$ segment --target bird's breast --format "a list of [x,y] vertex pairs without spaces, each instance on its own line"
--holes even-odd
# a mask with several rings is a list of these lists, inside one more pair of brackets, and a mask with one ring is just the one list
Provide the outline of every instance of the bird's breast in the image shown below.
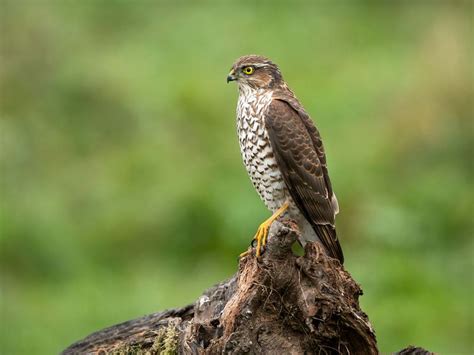
[[237,129],[240,147],[241,152],[244,164],[252,182],[264,203],[271,211],[275,211],[288,199],[289,195],[272,149],[270,144],[270,140],[265,125],[265,116],[268,110],[272,100],[272,93],[254,90],[246,92],[241,90],[239,97],[237,108]]

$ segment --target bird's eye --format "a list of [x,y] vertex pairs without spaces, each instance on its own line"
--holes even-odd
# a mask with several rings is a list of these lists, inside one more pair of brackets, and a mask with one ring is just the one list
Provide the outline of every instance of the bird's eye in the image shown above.
[[242,70],[243,73],[247,75],[251,75],[254,71],[254,67],[250,66],[246,66],[248,67],[244,67]]

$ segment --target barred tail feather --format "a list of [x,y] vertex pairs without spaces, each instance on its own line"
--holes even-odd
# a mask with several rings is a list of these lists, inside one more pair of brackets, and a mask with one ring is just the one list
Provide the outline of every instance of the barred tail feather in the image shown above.
[[316,234],[321,242],[325,247],[329,255],[330,256],[339,260],[343,265],[344,259],[342,250],[339,242],[337,236],[335,227],[329,224],[314,224],[313,228]]

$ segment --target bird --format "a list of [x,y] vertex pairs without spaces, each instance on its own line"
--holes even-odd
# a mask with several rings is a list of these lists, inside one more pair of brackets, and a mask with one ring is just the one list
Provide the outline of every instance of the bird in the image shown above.
[[335,218],[339,211],[339,205],[330,181],[325,152],[320,134],[312,120],[283,78],[279,67],[266,57],[252,54],[239,57],[233,64],[227,76],[227,82],[237,82],[239,93],[236,112],[237,118],[237,130],[240,149],[244,164],[250,178],[262,201],[272,213],[271,217],[260,224],[253,239],[257,244],[255,253],[258,259],[264,249],[271,224],[279,218],[290,218],[296,222],[300,231],[299,243],[304,247],[308,242],[320,243],[327,255],[343,264],[344,258],[335,227]]

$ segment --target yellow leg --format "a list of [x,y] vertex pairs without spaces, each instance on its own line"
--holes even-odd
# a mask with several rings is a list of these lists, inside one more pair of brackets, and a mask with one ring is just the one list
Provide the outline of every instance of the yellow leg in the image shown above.
[[[261,247],[264,247],[266,245],[268,234],[269,229],[272,223],[278,218],[287,210],[289,206],[289,202],[287,200],[273,215],[262,223],[259,227],[253,239],[257,241],[256,256],[259,257],[261,253]],[[248,252],[244,252],[239,256],[242,257],[248,255]]]

